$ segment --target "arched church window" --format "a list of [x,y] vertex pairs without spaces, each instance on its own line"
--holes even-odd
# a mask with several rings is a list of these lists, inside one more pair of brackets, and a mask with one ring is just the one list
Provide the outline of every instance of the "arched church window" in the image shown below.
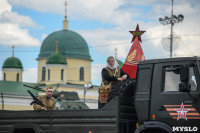
[[6,73],[4,73],[4,81],[6,81]]
[[44,67],[42,67],[42,81],[45,81],[46,72],[46,68]]
[[50,80],[50,69],[48,69],[48,80]]
[[17,73],[16,81],[19,82],[19,73]]
[[84,81],[84,67],[80,67],[80,81]]
[[61,79],[63,82],[64,78],[64,69],[62,69],[61,72]]

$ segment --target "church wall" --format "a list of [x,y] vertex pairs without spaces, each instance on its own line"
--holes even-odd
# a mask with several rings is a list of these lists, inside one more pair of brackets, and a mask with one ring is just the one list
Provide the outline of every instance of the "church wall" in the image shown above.
[[[38,59],[38,67],[37,80],[38,83],[45,83],[45,81],[41,81],[42,79],[41,80],[42,76],[42,67],[45,66],[46,66],[46,60],[48,59]],[[45,78],[46,80],[47,77],[47,73]]]
[[[66,84],[67,82],[67,75],[66,77],[67,73],[67,65],[46,65],[46,74],[47,72],[46,78],[47,76],[46,81],[47,79],[46,84],[46,85],[53,84],[58,84],[58,83],[62,84]],[[61,72],[62,68],[64,71],[64,78],[65,79],[61,80]],[[48,68],[50,71],[50,78],[48,81]]]
[[[0,104],[0,110],[4,109],[5,110],[33,110],[33,106],[29,104],[32,102],[32,98],[30,96],[14,95],[5,94],[3,95],[4,105]],[[1,98],[0,103],[2,103],[2,99]]]
[[6,81],[17,81],[17,73],[19,73],[19,82],[22,82],[22,70],[14,69],[4,69],[2,72],[2,79],[4,79],[4,73],[6,73]]
[[[4,108],[3,109],[6,110],[33,110],[33,107],[31,106],[17,105],[4,105]],[[2,110],[2,105],[0,103],[0,110]]]
[[[67,59],[68,66],[67,70],[68,68],[67,75],[67,82],[75,84],[84,84],[88,83],[87,84],[91,82],[91,61],[78,59]],[[80,76],[79,78],[80,74],[79,71],[80,67],[84,67],[84,81],[81,81],[79,80]]]
[[[64,74],[64,82],[60,82],[59,83],[65,83],[67,82],[75,84],[87,84],[91,82],[91,61],[79,59],[69,59],[71,58],[65,60],[67,60],[67,69]],[[60,68],[58,69],[53,68],[50,75],[54,75],[54,77],[51,76],[50,79],[52,81],[48,82],[45,82],[47,81],[48,77],[48,69],[46,68],[46,73],[45,81],[41,81],[42,73],[42,68],[43,66],[47,67],[46,66],[46,59],[38,59],[38,73],[37,77],[38,83],[55,84],[56,84],[59,82],[55,80],[58,79],[60,80],[61,75]],[[80,67],[84,67],[84,81],[80,81]]]

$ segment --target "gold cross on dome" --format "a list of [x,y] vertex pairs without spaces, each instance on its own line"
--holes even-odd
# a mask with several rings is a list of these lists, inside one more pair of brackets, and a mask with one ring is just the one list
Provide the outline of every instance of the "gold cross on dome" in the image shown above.
[[56,53],[58,53],[58,40],[56,40]]
[[65,20],[67,17],[67,6],[68,4],[66,0],[64,5],[65,7]]
[[14,44],[12,47],[12,57],[14,57]]

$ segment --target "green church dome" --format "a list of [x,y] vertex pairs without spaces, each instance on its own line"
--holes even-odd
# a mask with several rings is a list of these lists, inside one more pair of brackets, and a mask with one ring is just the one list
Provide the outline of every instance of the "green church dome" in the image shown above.
[[58,49],[59,53],[63,54],[65,57],[70,58],[79,58],[84,59],[91,60],[91,57],[89,53],[89,49],[87,43],[82,36],[77,33],[73,31],[67,30],[61,30],[52,33],[46,37],[41,46],[39,57],[39,58],[48,57],[53,53],[55,52],[56,48],[56,40],[58,40]]
[[117,59],[118,65],[119,63],[119,68],[122,68],[123,64],[123,62]]
[[47,64],[67,64],[66,59],[62,54],[58,53],[54,53],[50,55],[46,63]]
[[21,62],[18,58],[12,57],[8,58],[4,61],[2,68],[18,68],[23,69],[22,63]]

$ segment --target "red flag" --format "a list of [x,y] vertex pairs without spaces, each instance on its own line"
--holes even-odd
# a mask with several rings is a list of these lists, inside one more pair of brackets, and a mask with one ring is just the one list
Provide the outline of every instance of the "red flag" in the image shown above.
[[122,69],[125,73],[129,74],[130,79],[131,78],[135,78],[136,76],[137,67],[138,61],[143,60],[145,60],[145,58],[142,48],[138,39],[138,36],[135,37],[135,38],[132,46],[124,63],[122,67]]

